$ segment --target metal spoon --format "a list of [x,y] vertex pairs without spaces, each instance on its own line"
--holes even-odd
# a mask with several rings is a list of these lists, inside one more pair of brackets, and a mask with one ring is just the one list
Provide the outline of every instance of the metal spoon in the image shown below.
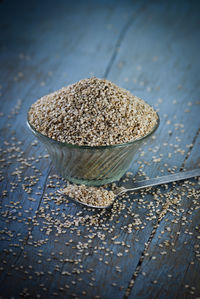
[[[131,191],[134,191],[149,187],[156,186],[169,183],[183,180],[191,178],[200,176],[200,168],[189,171],[180,172],[175,174],[171,174],[164,176],[156,178],[145,180],[139,181],[134,183],[130,182],[125,184],[125,187],[119,187],[115,190],[113,191],[116,195],[116,196],[112,202],[106,206],[96,206],[85,203],[78,200],[74,198],[69,198],[73,201],[91,208],[100,208],[98,209],[108,208],[112,206],[116,198],[123,193]],[[69,199],[65,194],[65,193],[59,190],[57,192],[61,195],[66,197]]]

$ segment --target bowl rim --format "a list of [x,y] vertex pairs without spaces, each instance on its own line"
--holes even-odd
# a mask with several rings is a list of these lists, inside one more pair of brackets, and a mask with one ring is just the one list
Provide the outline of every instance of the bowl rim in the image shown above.
[[[65,142],[58,141],[47,136],[39,132],[30,124],[29,119],[29,115],[30,107],[27,112],[27,122],[26,120],[27,125],[32,132],[33,133],[36,135],[45,139],[49,142],[57,144],[64,147],[74,148],[85,149],[95,150],[96,149],[103,149],[112,148],[129,146],[139,141],[144,140],[148,137],[152,135],[156,131],[159,126],[160,123],[160,119],[159,115],[157,111],[155,111],[157,115],[157,121],[155,125],[151,131],[146,135],[142,137],[136,139],[132,141],[125,143],[109,145],[104,145],[94,146],[84,145],[72,144]],[[149,106],[150,106],[153,108],[150,104]]]

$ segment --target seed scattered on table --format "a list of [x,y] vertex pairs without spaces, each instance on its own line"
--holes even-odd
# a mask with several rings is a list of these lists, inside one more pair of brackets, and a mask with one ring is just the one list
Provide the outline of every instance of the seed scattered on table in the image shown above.
[[[199,211],[199,194],[198,181],[187,181],[178,183],[149,190],[143,190],[133,193],[125,194],[115,201],[111,210],[107,211],[103,209],[97,212],[87,208],[74,208],[66,198],[56,194],[55,190],[63,188],[67,182],[56,175],[49,175],[43,195],[41,164],[37,162],[47,156],[43,154],[36,158],[34,155],[37,145],[34,141],[28,157],[23,151],[24,144],[13,136],[11,140],[7,138],[0,149],[2,166],[0,179],[4,182],[7,175],[6,171],[13,165],[10,183],[11,191],[6,186],[2,188],[1,216],[5,225],[0,232],[0,240],[8,242],[2,249],[2,259],[0,263],[0,271],[6,271],[11,259],[22,251],[20,259],[21,266],[12,265],[8,273],[14,277],[16,273],[23,274],[24,286],[29,288],[19,291],[24,295],[31,296],[33,291],[29,287],[31,281],[45,277],[52,280],[53,274],[62,275],[62,283],[54,291],[60,297],[63,289],[69,289],[70,295],[75,287],[81,292],[81,281],[87,279],[88,283],[87,287],[96,287],[98,281],[92,280],[97,276],[88,261],[86,270],[84,262],[92,253],[94,260],[111,273],[112,261],[119,260],[121,268],[114,268],[116,281],[119,281],[124,272],[123,260],[126,259],[127,253],[133,251],[133,243],[141,242],[139,236],[146,227],[155,223],[155,230],[161,220],[165,223],[158,237],[158,245],[152,253],[149,242],[145,245],[144,258],[153,263],[172,256],[177,257],[180,251],[175,249],[178,241],[187,251],[191,236],[194,241],[192,255],[189,261],[192,268],[196,267],[200,264],[199,239],[200,226],[195,222],[190,227],[191,215]],[[164,142],[169,146],[172,157],[176,154],[182,155],[179,148],[169,142]],[[159,153],[163,145],[149,149],[153,153],[152,160],[161,158]],[[166,171],[172,172],[177,171],[176,165],[171,165],[164,160],[162,167]],[[151,160],[145,162],[145,154],[140,157],[140,168],[151,164]],[[48,292],[48,285],[45,281],[43,288],[41,285],[41,298],[46,295],[43,292]],[[170,130],[174,127],[181,133],[183,125],[171,123]],[[147,178],[147,173],[139,168],[138,176],[142,179]],[[148,272],[143,272],[143,267],[135,273],[134,278],[141,273],[148,278]],[[18,223],[23,226],[23,231],[15,231],[15,227]],[[133,180],[132,174],[127,173],[124,181]],[[190,286],[185,292],[193,292],[197,296],[197,291]],[[153,279],[159,282],[152,286],[157,287],[161,281],[156,275]],[[192,149],[193,145],[189,143],[183,150]],[[21,197],[18,191],[22,189],[25,196]],[[62,250],[60,244],[61,239],[66,250]],[[165,277],[170,279],[173,271]],[[117,285],[121,290],[127,286]],[[51,249],[50,244],[54,245],[56,249]],[[42,195],[41,205],[37,208]],[[31,266],[32,259],[36,260]],[[162,158],[158,165],[162,165]],[[127,235],[134,236],[134,240]],[[122,233],[126,238],[121,238]],[[70,281],[76,281],[75,285]],[[176,141],[178,146],[178,135]],[[187,193],[187,200],[184,198]],[[131,285],[136,281],[132,280]],[[177,238],[180,234],[182,238]],[[45,270],[44,265],[48,265]],[[35,233],[39,230],[40,234]],[[162,255],[163,250],[166,254]]]

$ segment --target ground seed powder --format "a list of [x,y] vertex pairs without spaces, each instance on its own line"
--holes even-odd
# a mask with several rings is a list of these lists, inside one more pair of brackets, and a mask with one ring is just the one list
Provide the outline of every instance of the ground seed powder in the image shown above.
[[31,107],[29,111],[29,122],[37,131],[55,140],[72,144],[95,146],[119,144],[129,142],[142,137],[151,132],[156,124],[158,117],[154,109],[141,99],[133,95],[128,91],[119,87],[113,83],[105,79],[100,79],[94,77],[87,79],[83,79],[76,83],[63,88],[55,92],[45,96],[36,101]]

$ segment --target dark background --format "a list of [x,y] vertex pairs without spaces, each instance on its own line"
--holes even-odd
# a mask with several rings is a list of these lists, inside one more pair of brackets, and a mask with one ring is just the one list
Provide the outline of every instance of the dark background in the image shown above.
[[[199,187],[197,179],[192,181],[194,193],[187,201],[188,195],[181,183],[175,197],[181,196],[180,214],[173,213],[168,209],[161,220],[154,209],[155,218],[147,221],[145,217],[149,209],[145,206],[142,210],[138,201],[140,194],[132,195],[124,202],[124,208],[113,218],[106,214],[101,222],[110,230],[104,231],[102,227],[91,227],[95,237],[83,251],[77,256],[77,246],[88,241],[89,229],[82,223],[76,226],[73,221],[72,229],[67,229],[65,233],[57,235],[55,222],[49,236],[45,234],[45,224],[41,216],[41,207],[45,207],[45,193],[55,192],[55,188],[51,188],[51,177],[55,172],[41,144],[37,144],[26,126],[26,113],[31,104],[40,97],[83,78],[94,76],[106,78],[145,100],[159,111],[161,121],[153,145],[147,144],[135,158],[130,168],[136,179],[159,176],[184,169],[192,169],[200,166],[199,146],[200,142],[199,128],[200,124],[200,78],[199,74],[200,58],[200,8],[199,1],[28,1],[13,1],[5,0],[0,2],[0,82],[1,168],[0,172],[1,188],[1,218],[0,241],[1,250],[0,269],[1,273],[0,294],[1,298],[12,298],[29,297],[34,298],[75,297],[82,298],[86,292],[87,298],[127,298],[200,298],[199,226]],[[92,215],[100,219],[97,212],[85,210],[71,203],[58,205],[52,199],[50,203],[50,214],[56,212],[53,216],[62,222],[62,211],[76,221],[80,212],[85,216]],[[133,229],[132,233],[127,232],[126,226],[135,222],[129,212],[139,214],[143,223],[147,223],[144,229]],[[29,194],[23,185],[31,182],[31,176],[36,176],[38,180]],[[153,194],[147,193],[146,200],[154,205]],[[171,242],[169,247],[162,245],[167,240]],[[70,272],[71,276],[61,274],[64,270]],[[165,188],[160,188],[161,194],[167,194]],[[121,272],[114,271],[116,266],[121,268]],[[63,245],[70,240],[74,240],[67,246]],[[168,191],[173,190],[173,185],[169,185]],[[34,219],[38,221],[39,225],[34,225]],[[168,252],[161,255],[159,250]],[[101,239],[101,233],[105,234],[105,238]],[[113,251],[108,257],[105,253]],[[115,236],[119,244],[114,243]],[[76,231],[81,230],[81,237]],[[78,275],[77,268],[81,271]]]

